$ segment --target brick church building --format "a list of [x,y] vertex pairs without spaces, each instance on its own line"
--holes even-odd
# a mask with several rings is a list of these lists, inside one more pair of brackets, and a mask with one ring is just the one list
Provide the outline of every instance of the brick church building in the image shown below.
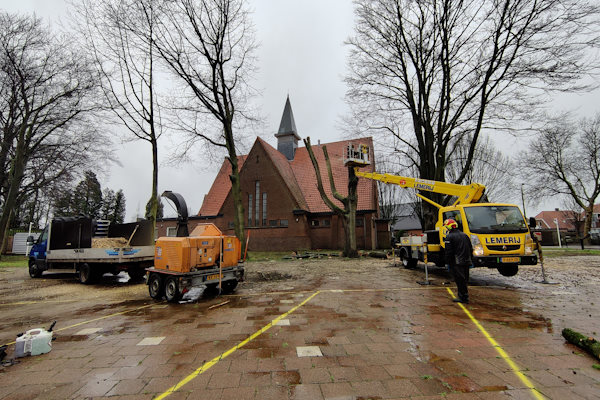
[[[257,138],[249,153],[239,157],[241,187],[245,211],[245,229],[250,233],[249,249],[255,251],[283,251],[317,249],[342,249],[344,244],[344,232],[341,218],[334,214],[322,200],[318,191],[315,172],[306,148],[298,146],[300,139],[296,128],[289,97],[286,103],[277,135],[277,150],[261,138]],[[198,222],[212,222],[224,232],[233,235],[234,211],[229,175],[231,171],[230,163],[225,160],[209,191],[206,195],[198,215],[189,219],[191,230]],[[376,181],[360,179],[358,186],[358,201],[356,223],[357,247],[364,249],[373,249],[377,247],[377,230],[387,230],[387,224],[378,222],[378,199]],[[332,196],[322,146],[327,146],[337,191],[343,195],[347,195],[348,172],[343,162],[348,145],[365,144],[369,146],[371,164],[362,170],[374,171],[373,143],[371,137],[323,144],[313,144],[313,150],[320,166],[324,188],[329,197],[343,208]],[[159,229],[159,235],[165,235],[165,228]]]

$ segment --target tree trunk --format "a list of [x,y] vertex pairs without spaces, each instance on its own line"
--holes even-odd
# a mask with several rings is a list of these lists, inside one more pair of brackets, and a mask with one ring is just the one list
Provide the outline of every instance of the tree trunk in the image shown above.
[[355,224],[356,219],[349,214],[343,216],[342,220],[345,236],[343,256],[350,258],[358,258],[358,252],[356,246],[356,235]]
[[[234,206],[234,228],[236,236],[241,241],[241,251],[244,255],[246,245],[244,227],[244,209],[240,183],[239,168],[237,155],[236,153],[231,120],[227,120],[224,124],[225,136],[228,151],[229,155],[228,159],[231,165],[232,171],[230,176],[231,186],[231,190]],[[249,209],[249,213],[253,212]]]
[[343,215],[345,235],[346,236],[345,240],[344,255],[345,257],[354,258],[358,257],[356,238],[356,220],[357,198],[357,192],[358,178],[355,174],[353,167],[348,167],[348,195],[345,202],[344,201],[347,214]]
[[593,338],[585,336],[579,333],[568,328],[562,329],[562,336],[569,342],[585,350],[592,355],[598,359],[600,359],[600,343]]
[[23,177],[26,162],[22,142],[19,142],[16,147],[16,151],[15,155],[9,176],[9,187],[0,218],[0,256],[4,252],[7,236],[8,229],[12,213],[15,206],[17,198]]
[[594,201],[592,201],[585,210],[585,218],[583,234],[583,238],[584,244],[589,246],[591,244],[591,240],[589,232],[590,232],[592,223],[593,215],[593,211]]
[[[156,138],[152,132],[151,146],[152,144],[152,158],[153,162],[152,183],[152,188],[150,214],[150,218],[149,218],[152,222],[152,234],[154,239],[156,239],[155,235],[156,223],[156,219],[158,207],[158,188],[157,190],[158,182],[158,154],[157,142]],[[154,132],[154,128],[152,126],[150,131]]]

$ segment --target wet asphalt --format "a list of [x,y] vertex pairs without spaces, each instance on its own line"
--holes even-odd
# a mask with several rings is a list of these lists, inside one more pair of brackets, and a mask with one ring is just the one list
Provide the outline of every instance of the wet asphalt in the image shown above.
[[[84,287],[70,274],[44,275],[42,279],[30,279],[25,269],[3,269],[0,274],[0,344],[8,344],[8,360],[12,355],[16,334],[32,328],[45,327],[57,320],[51,353],[17,359],[17,364],[0,367],[0,399],[77,399],[100,398],[129,399],[397,399],[401,398],[514,399],[600,399],[600,370],[594,368],[600,361],[564,341],[559,332],[566,326],[598,338],[599,273],[598,260],[548,260],[548,269],[557,284],[541,284],[538,266],[522,270],[516,279],[499,276],[495,271],[472,271],[470,291],[472,302],[464,307],[451,301],[455,289],[445,270],[428,269],[429,284],[424,284],[424,266],[411,270],[398,269],[385,260],[364,260],[366,271],[339,276],[331,273],[300,278],[292,273],[278,281],[242,283],[233,296],[204,295],[199,289],[179,305],[151,300],[143,283],[129,282],[126,274],[106,275],[100,283]],[[321,355],[301,356],[303,351],[317,351]],[[329,260],[319,260],[309,266],[316,268]]]

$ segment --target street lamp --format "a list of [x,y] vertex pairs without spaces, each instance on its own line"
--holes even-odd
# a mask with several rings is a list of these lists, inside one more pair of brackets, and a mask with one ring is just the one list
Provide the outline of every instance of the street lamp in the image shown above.
[[527,219],[525,207],[524,191],[523,189],[524,183],[521,183],[521,195],[522,199],[523,211],[525,219],[526,221]]

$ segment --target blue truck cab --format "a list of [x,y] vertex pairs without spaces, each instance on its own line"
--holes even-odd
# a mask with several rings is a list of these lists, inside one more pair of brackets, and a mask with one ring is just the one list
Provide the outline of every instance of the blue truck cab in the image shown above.
[[49,228],[48,224],[36,240],[32,235],[27,238],[27,243],[32,246],[28,254],[29,260],[29,275],[33,278],[39,278],[47,268],[46,259]]

